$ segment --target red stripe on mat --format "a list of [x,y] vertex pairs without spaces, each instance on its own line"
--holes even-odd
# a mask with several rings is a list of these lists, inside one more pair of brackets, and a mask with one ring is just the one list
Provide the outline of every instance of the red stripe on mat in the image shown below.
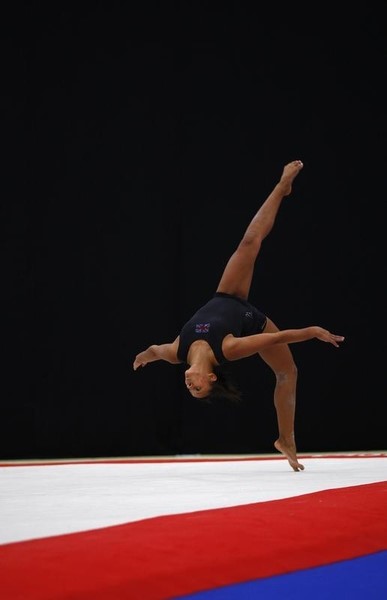
[[[102,458],[80,459],[55,459],[49,460],[14,461],[0,462],[0,467],[41,466],[49,466],[75,464],[143,464],[150,463],[154,464],[163,463],[209,462],[237,462],[250,461],[287,460],[283,455],[275,455],[240,457],[229,457],[225,456],[219,457],[193,457],[191,456],[183,457],[123,458]],[[326,459],[381,458],[387,458],[387,453],[382,452],[378,453],[368,453],[330,454],[298,454],[299,460],[306,459]]]
[[152,600],[170,599],[174,597],[220,586],[326,564],[387,549],[387,481],[308,494],[292,498],[227,508],[152,518],[137,522],[76,534],[71,534],[0,546],[0,591],[3,600]]

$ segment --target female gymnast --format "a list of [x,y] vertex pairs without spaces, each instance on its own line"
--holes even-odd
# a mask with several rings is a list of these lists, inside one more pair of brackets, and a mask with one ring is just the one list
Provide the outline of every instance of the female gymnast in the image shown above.
[[185,363],[188,367],[185,371],[185,385],[193,397],[201,399],[219,396],[231,399],[237,399],[238,391],[222,372],[221,366],[230,361],[235,361],[258,354],[274,372],[276,380],[274,398],[278,428],[278,437],[273,446],[285,456],[294,471],[301,471],[305,467],[298,461],[294,429],[296,398],[297,368],[288,344],[310,340],[314,338],[338,347],[344,336],[333,334],[319,326],[281,330],[271,320],[248,301],[255,263],[263,241],[271,230],[283,199],[291,193],[294,180],[303,168],[303,163],[298,159],[285,165],[280,179],[250,222],[239,244],[229,259],[213,297],[190,318],[173,342],[159,345],[152,345],[137,355],[132,366],[135,370],[157,360],[163,360],[173,364]]

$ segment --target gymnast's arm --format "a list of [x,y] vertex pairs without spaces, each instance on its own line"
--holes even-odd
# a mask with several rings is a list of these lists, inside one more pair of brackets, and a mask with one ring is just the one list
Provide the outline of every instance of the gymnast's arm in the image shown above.
[[231,335],[227,336],[223,343],[223,353],[228,360],[237,360],[251,356],[263,349],[272,345],[279,344],[288,344],[307,341],[315,338],[333,345],[339,348],[339,342],[344,341],[344,336],[336,335],[321,327],[317,326],[313,326],[304,328],[284,330],[272,333],[262,333],[238,338]]
[[140,367],[145,367],[148,363],[163,360],[172,364],[178,364],[182,362],[177,358],[177,353],[179,342],[179,337],[177,337],[174,342],[158,345],[151,345],[145,350],[136,355],[133,365],[133,369],[136,370]]

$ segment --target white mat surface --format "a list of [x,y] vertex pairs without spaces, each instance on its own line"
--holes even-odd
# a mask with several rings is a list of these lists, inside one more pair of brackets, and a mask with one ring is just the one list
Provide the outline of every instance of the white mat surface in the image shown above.
[[258,457],[254,460],[219,460],[162,462],[110,463],[99,462],[91,463],[0,466],[0,544],[83,531],[131,522],[152,517],[247,504],[291,497],[323,490],[387,481],[387,455],[371,457],[319,457],[299,458],[305,466],[305,471],[294,473],[284,459]]

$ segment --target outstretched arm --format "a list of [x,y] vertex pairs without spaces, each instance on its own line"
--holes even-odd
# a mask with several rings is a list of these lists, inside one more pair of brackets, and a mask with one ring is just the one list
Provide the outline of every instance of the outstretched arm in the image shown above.
[[339,348],[339,343],[345,340],[344,336],[336,335],[321,327],[317,326],[312,326],[304,328],[284,330],[272,333],[262,333],[240,338],[228,337],[224,349],[226,358],[230,360],[236,360],[254,355],[264,348],[276,344],[288,344],[307,341],[315,338]]
[[177,352],[179,337],[174,342],[160,345],[151,345],[145,350],[139,353],[136,357],[133,364],[133,369],[136,370],[140,367],[145,367],[148,363],[153,362],[160,360],[163,360],[172,364],[177,364],[181,362],[177,357]]

